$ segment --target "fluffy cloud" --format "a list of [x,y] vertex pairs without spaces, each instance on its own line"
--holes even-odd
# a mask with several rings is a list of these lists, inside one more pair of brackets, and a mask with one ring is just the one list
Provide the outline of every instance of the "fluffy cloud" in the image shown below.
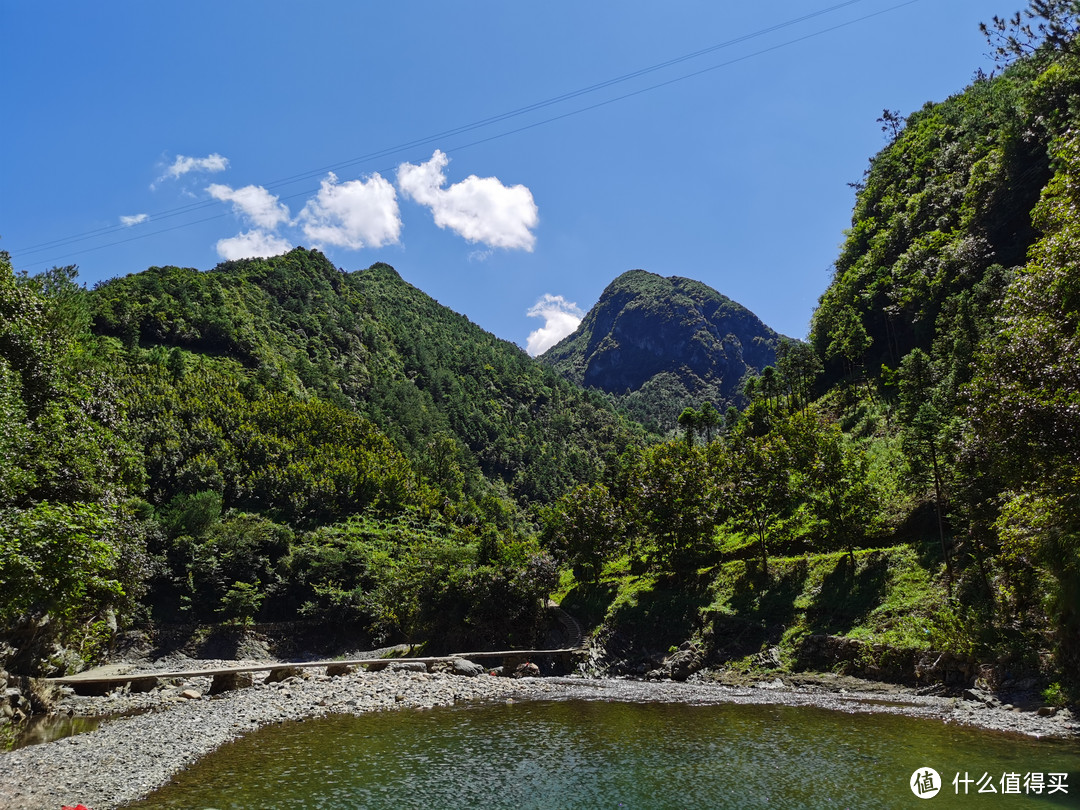
[[398,187],[404,195],[431,209],[436,223],[440,228],[449,228],[471,242],[478,242],[493,247],[531,251],[536,243],[532,229],[539,223],[538,210],[530,190],[523,185],[506,186],[494,177],[480,178],[472,174],[464,180],[443,189],[447,179],[444,170],[450,160],[442,151],[436,150],[430,160],[419,165],[404,163],[399,166],[397,174]]
[[182,155],[178,155],[172,165],[168,167],[165,174],[160,179],[168,177],[176,179],[187,173],[198,171],[213,173],[225,170],[229,164],[229,160],[216,152],[204,158],[195,158]]
[[339,184],[336,175],[330,173],[315,197],[308,201],[299,217],[305,236],[317,245],[332,245],[356,250],[365,247],[377,247],[398,242],[402,226],[395,190],[391,183],[377,173],[363,180],[354,180]]
[[140,213],[140,214],[128,216],[120,216],[120,221],[123,226],[130,227],[139,224],[148,220],[149,219],[149,215],[145,213]]
[[544,294],[526,314],[530,317],[544,318],[544,326],[530,333],[527,339],[526,350],[530,356],[538,356],[575,331],[585,314],[575,303],[566,301],[564,297]]
[[231,260],[247,258],[275,256],[286,252],[294,246],[289,241],[271,233],[257,229],[242,233],[234,237],[219,240],[216,244],[218,254],[225,260]]
[[239,215],[244,217],[257,227],[271,230],[289,221],[290,216],[288,208],[277,200],[280,199],[260,186],[249,185],[235,190],[224,184],[212,184],[205,190],[216,199],[233,203],[234,211]]

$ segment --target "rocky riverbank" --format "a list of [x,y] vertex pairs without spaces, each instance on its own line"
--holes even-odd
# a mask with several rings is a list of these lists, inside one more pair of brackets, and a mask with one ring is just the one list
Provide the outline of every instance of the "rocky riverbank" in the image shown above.
[[275,684],[259,683],[212,698],[201,692],[197,682],[138,695],[116,695],[97,698],[65,698],[57,708],[79,712],[129,710],[136,701],[143,713],[107,721],[98,730],[0,755],[0,807],[56,810],[63,805],[83,804],[95,810],[118,807],[139,798],[168,781],[173,774],[232,739],[261,726],[322,716],[331,712],[357,714],[388,709],[426,709],[465,701],[512,700],[549,696],[560,687],[542,680],[468,676],[391,669],[370,673],[360,670],[336,676],[318,675],[294,676]]
[[[0,806],[7,808],[55,808],[81,803],[95,810],[118,807],[146,794],[168,781],[173,774],[230,740],[266,724],[305,720],[335,712],[355,714],[388,709],[424,709],[467,701],[547,699],[574,699],[655,702],[770,704],[817,707],[847,712],[900,714],[1026,735],[1080,738],[1080,721],[1067,709],[1039,713],[1039,707],[1011,704],[984,690],[968,689],[953,693],[891,685],[828,674],[771,675],[759,680],[752,676],[702,672],[683,682],[618,679],[472,677],[444,672],[411,671],[403,668],[374,672],[359,670],[336,675],[301,673],[275,683],[261,682],[211,698],[207,696],[212,679],[195,677],[142,693],[118,692],[99,697],[64,696],[57,708],[66,715],[91,715],[135,710],[142,713],[110,720],[95,731],[0,755]],[[224,662],[201,661],[204,668]]]
[[884,713],[916,717],[1026,736],[1080,739],[1080,718],[1067,708],[1047,710],[1030,702],[1024,705],[1015,705],[983,690],[969,688],[954,693],[939,688],[919,689],[824,673],[800,673],[796,675],[771,675],[764,678],[704,671],[684,682],[628,680],[560,678],[551,680],[561,686],[560,698],[652,702],[771,704],[815,707],[851,713]]

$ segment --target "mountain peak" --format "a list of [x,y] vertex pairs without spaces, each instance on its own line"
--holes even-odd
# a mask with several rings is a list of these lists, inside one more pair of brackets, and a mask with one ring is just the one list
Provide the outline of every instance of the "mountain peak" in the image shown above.
[[764,324],[753,313],[702,282],[678,276],[665,277],[643,270],[629,270],[612,281],[573,334],[552,348],[539,358],[576,383],[611,393],[641,422],[663,429],[672,428],[683,408],[709,401],[720,410],[740,402],[739,390],[743,378],[775,362],[775,350],[781,336]]

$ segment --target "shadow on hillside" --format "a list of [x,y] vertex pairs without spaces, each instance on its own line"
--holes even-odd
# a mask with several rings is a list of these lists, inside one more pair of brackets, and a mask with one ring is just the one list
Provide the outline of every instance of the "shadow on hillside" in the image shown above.
[[808,575],[807,560],[797,560],[778,571],[774,569],[767,574],[762,571],[759,562],[749,563],[733,585],[732,594],[726,603],[733,613],[717,613],[710,618],[716,645],[716,653],[719,660],[738,658],[759,651],[764,645],[777,645],[785,629],[797,620],[796,600],[802,592]]
[[839,557],[833,570],[824,576],[820,590],[806,612],[806,624],[812,633],[842,634],[849,631],[882,602],[889,573],[888,558],[882,554],[871,553],[858,558],[855,573],[852,573],[850,560],[846,554]]
[[573,617],[584,629],[592,629],[602,622],[611,604],[618,592],[618,583],[603,582],[601,583],[579,583],[574,586],[561,601],[560,607]]
[[662,578],[651,589],[638,591],[632,599],[616,606],[608,622],[639,648],[662,652],[679,645],[691,636],[698,627],[701,611],[711,600],[708,576],[696,576],[687,578]]
[[736,581],[729,604],[738,616],[763,626],[792,624],[796,613],[795,601],[802,592],[808,573],[807,561],[803,559],[796,561],[779,572],[763,573],[758,564],[748,565],[745,574]]

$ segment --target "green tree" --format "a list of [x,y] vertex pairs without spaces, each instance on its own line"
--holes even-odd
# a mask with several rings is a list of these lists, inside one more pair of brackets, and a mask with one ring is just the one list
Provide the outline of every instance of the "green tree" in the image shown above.
[[620,504],[615,501],[606,485],[600,483],[591,485],[583,484],[577,486],[544,512],[544,533],[549,547],[573,566],[575,577],[584,582],[598,583],[605,562],[612,558],[624,544],[627,529]]
[[930,482],[934,491],[934,501],[941,551],[947,574],[950,591],[953,579],[952,563],[945,532],[946,495],[945,491],[946,475],[950,460],[947,455],[946,424],[948,409],[942,406],[938,382],[928,355],[920,349],[915,349],[905,357],[899,370],[899,398],[903,446],[908,459],[912,477],[917,486]]
[[851,571],[855,572],[854,546],[856,541],[873,533],[880,511],[880,503],[873,485],[866,456],[848,443],[838,425],[831,423],[819,426],[815,436],[815,453],[808,478],[811,486],[810,504],[814,513],[826,528],[828,544],[834,548],[845,549],[848,553]]
[[718,463],[722,502],[734,525],[747,534],[757,538],[761,555],[762,572],[768,574],[768,542],[770,535],[782,517],[788,514],[792,506],[791,469],[791,449],[781,434],[775,430],[764,435],[752,436],[744,433],[735,437],[730,448]]
[[701,405],[698,416],[699,428],[703,431],[706,444],[711,444],[714,438],[716,431],[723,425],[723,417],[711,402],[706,401]]
[[1074,671],[1080,666],[1080,426],[1080,381],[1076,373],[1076,358],[1080,352],[1080,160],[1080,136],[1074,133],[1055,144],[1057,170],[1036,210],[1035,223],[1044,234],[1031,251],[1030,260],[1008,288],[996,319],[997,332],[983,342],[970,392],[964,447],[965,464],[975,474],[990,480],[1003,504],[995,525],[1004,545],[1002,560],[1006,573],[1015,582],[1031,583],[1016,594],[1023,601],[1036,605],[1048,596],[1061,665]]
[[778,346],[776,367],[781,386],[786,390],[790,409],[805,409],[811,398],[815,381],[823,370],[823,366],[819,357],[810,344],[798,341],[784,339]]
[[1080,31],[1080,2],[1076,0],[1030,0],[1028,7],[1010,17],[994,16],[990,23],[980,23],[980,29],[993,49],[994,57],[998,63],[1006,65],[1018,58],[1033,56],[1043,46],[1056,50],[1075,50],[1077,46],[1077,36]]
[[685,431],[685,439],[687,446],[693,446],[695,442],[699,426],[700,416],[698,412],[693,408],[688,406],[679,415],[677,422]]
[[625,510],[639,533],[646,541],[650,563],[659,570],[682,574],[694,567],[708,549],[719,520],[716,481],[703,450],[680,442],[671,442],[656,445],[642,452],[630,474]]

